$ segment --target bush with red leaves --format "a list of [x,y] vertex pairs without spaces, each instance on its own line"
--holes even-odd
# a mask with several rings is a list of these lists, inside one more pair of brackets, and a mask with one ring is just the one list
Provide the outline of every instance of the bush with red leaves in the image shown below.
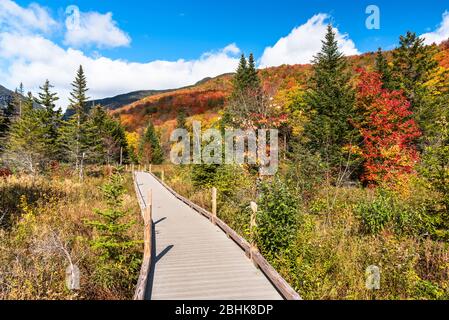
[[0,178],[6,178],[12,175],[12,172],[7,168],[0,168]]

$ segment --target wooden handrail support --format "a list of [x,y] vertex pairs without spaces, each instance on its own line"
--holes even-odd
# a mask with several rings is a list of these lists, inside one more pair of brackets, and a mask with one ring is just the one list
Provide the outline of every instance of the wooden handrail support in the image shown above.
[[232,229],[227,224],[217,217],[214,217],[212,213],[199,206],[188,199],[180,195],[170,187],[167,184],[152,173],[149,173],[161,184],[178,199],[186,204],[194,210],[201,214],[211,221],[215,220],[217,226],[230,238],[245,251],[247,255],[252,257],[252,260],[257,267],[264,273],[267,278],[282,296],[287,300],[303,300],[300,296],[288,283],[269,263],[261,254],[258,250],[251,250],[251,244]]
[[[141,209],[142,215],[144,222],[144,251],[143,260],[133,300],[144,300],[147,286],[149,272],[150,272],[152,256],[152,227],[153,223],[152,214],[152,192],[153,191],[149,190],[146,203],[143,202],[143,199],[139,200],[139,205]],[[140,194],[140,190],[137,184],[137,180],[135,178],[135,171],[132,174],[137,197],[141,198]]]
[[216,224],[217,212],[217,190],[214,186],[212,189],[212,220],[211,220],[213,224]]

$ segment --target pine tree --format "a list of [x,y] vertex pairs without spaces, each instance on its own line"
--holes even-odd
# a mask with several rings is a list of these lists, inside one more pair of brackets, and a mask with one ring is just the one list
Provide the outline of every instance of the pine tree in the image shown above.
[[112,118],[102,106],[98,105],[91,109],[86,125],[86,141],[88,149],[89,157],[90,162],[111,164],[114,161],[118,161],[120,156],[120,149],[122,150],[124,158],[126,157],[127,147],[125,132],[123,128],[119,122]]
[[252,52],[249,56],[248,65],[246,72],[247,76],[246,75],[247,83],[247,87],[249,90],[253,90],[257,92],[260,88],[261,85],[260,80],[256,67],[254,57]]
[[55,102],[59,100],[59,97],[57,97],[57,93],[54,93],[50,91],[53,87],[50,83],[48,79],[47,79],[44,84],[44,85],[39,87],[41,91],[42,92],[38,93],[38,98],[34,100],[39,104],[43,106],[49,111],[54,111],[55,107]]
[[4,109],[0,109],[0,152],[1,154],[4,150],[4,149],[6,142],[7,137],[13,117],[15,112],[15,108],[11,101],[9,101]]
[[[327,169],[335,169],[340,170],[343,166],[348,167],[350,158],[348,154],[349,147],[357,143],[359,138],[357,133],[350,122],[354,117],[354,93],[349,82],[350,77],[346,70],[347,66],[346,59],[339,50],[335,33],[329,24],[325,39],[320,53],[318,53],[314,60],[314,73],[311,80],[312,88],[306,93],[305,98],[307,105],[307,111],[311,118],[310,122],[305,126],[305,134],[308,140],[308,148],[314,153],[318,153],[322,159],[330,167]],[[344,170],[349,173],[352,170]]]
[[163,161],[163,153],[162,149],[160,145],[159,139],[156,133],[153,123],[150,121],[144,134],[141,141],[140,148],[140,158],[141,162],[149,164],[161,164]]
[[61,124],[62,118],[62,110],[55,110],[55,102],[59,100],[57,94],[50,91],[53,86],[50,84],[49,80],[46,80],[43,86],[40,87],[41,92],[39,92],[38,96],[35,100],[35,102],[46,108],[40,112],[41,118],[41,122],[43,123],[47,138],[48,143],[47,148],[47,152],[49,156],[53,158],[57,158],[57,149],[58,129]]
[[96,250],[98,250],[103,261],[109,261],[114,263],[131,264],[127,267],[135,268],[139,265],[135,254],[138,250],[131,250],[142,242],[132,240],[127,234],[127,232],[135,222],[123,222],[123,219],[129,214],[123,208],[123,196],[126,192],[123,177],[118,173],[111,176],[110,181],[102,187],[102,191],[107,203],[108,208],[103,210],[98,209],[94,210],[99,219],[86,221],[88,225],[93,227],[97,231],[97,235],[91,243],[92,247]]
[[[243,129],[253,128],[254,126],[258,126],[268,118],[271,112],[267,96],[264,94],[255,64],[254,55],[250,54],[248,62],[243,54],[242,56],[233,82],[233,90],[229,103],[221,120],[221,126],[225,127],[228,123]],[[262,122],[258,120],[263,119]]]
[[379,48],[376,55],[375,66],[375,71],[379,74],[381,75],[381,79],[383,84],[383,87],[387,89],[392,89],[394,88],[394,84],[392,82],[392,75],[390,65],[389,67],[388,62],[384,55],[381,48]]
[[25,98],[24,95],[24,88],[22,83],[20,83],[19,87],[15,89],[15,90],[12,97],[11,105],[14,111],[14,115],[17,116],[21,116],[22,112],[22,106]]
[[233,80],[233,96],[237,96],[242,94],[242,92],[246,89],[247,85],[248,65],[248,63],[246,59],[244,54],[242,54],[239,63],[236,73]]
[[46,132],[45,127],[42,121],[42,116],[43,110],[35,109],[33,107],[34,100],[30,92],[23,104],[22,111],[22,115],[15,120],[11,126],[7,150],[9,156],[16,165],[16,166],[33,174],[37,173],[44,168],[46,163],[49,159],[47,151],[47,148],[49,144],[49,138]]
[[187,118],[185,109],[182,109],[178,112],[177,117],[177,128],[180,129],[185,129],[187,128],[186,119]]
[[430,80],[432,74],[436,72],[438,64],[434,57],[436,47],[424,45],[424,39],[419,37],[414,33],[408,31],[405,36],[400,36],[400,47],[393,52],[393,75],[396,89],[400,89],[404,90],[406,97],[410,101],[412,110],[415,114],[415,118],[420,126],[424,127],[426,121],[429,121],[429,112],[430,114],[429,105],[426,100],[428,93],[424,83]]
[[88,98],[86,94],[89,89],[87,87],[87,82],[85,74],[82,66],[80,66],[77,72],[76,78],[72,84],[72,91],[70,94],[69,100],[72,108],[76,111],[74,112],[82,116],[86,116],[88,114],[87,105]]
[[65,122],[65,125],[61,132],[60,143],[69,159],[75,163],[76,170],[80,170],[80,177],[81,175],[81,165],[84,160],[87,149],[86,135],[87,103],[88,98],[86,94],[88,90],[86,78],[82,66],[80,66],[75,79],[72,85],[72,91],[69,98],[70,106],[75,112],[75,113],[69,120]]

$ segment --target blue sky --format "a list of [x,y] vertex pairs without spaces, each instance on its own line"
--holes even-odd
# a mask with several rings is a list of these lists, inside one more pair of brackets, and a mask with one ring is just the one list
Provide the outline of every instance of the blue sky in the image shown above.
[[[427,42],[440,42],[449,37],[449,2],[438,0],[415,1],[391,0],[333,0],[219,1],[205,0],[189,1],[173,0],[169,1],[67,0],[0,0],[0,84],[13,89],[22,81],[26,88],[34,93],[45,80],[49,79],[61,97],[61,106],[65,109],[70,85],[77,67],[81,64],[85,67],[89,83],[91,97],[98,98],[144,89],[162,89],[179,87],[191,84],[208,76],[214,76],[235,70],[240,53],[254,52],[260,68],[285,64],[308,63],[320,48],[327,23],[332,22],[342,51],[347,55],[377,50],[378,46],[390,50],[397,44],[399,36],[409,30],[427,38]],[[368,30],[364,24],[368,16],[365,11],[369,5],[376,5],[380,11],[380,30]],[[65,8],[74,4],[79,10],[80,18],[76,28],[70,27]]]
[[[362,0],[312,0],[240,1],[231,0],[223,1],[198,0],[194,1],[172,0],[168,1],[116,0],[109,1],[81,0],[75,1],[48,0],[40,3],[60,15],[68,5],[76,4],[82,11],[112,12],[119,26],[132,37],[131,47],[103,51],[104,55],[113,58],[121,58],[141,62],[158,59],[168,60],[196,58],[203,53],[214,48],[221,48],[234,41],[244,52],[253,51],[257,56],[261,56],[265,47],[273,44],[280,38],[287,35],[293,28],[303,23],[316,13],[327,13],[331,15],[336,26],[351,37],[359,50],[363,52],[376,50],[379,46],[388,48],[396,44],[399,36],[409,29],[421,34],[435,28],[441,21],[441,16],[444,11],[449,9],[449,2],[438,0],[415,1],[383,0],[366,1]],[[371,4],[377,5],[381,11],[381,30],[369,30],[365,28],[365,8]],[[22,0],[16,2],[24,6],[31,2]]]

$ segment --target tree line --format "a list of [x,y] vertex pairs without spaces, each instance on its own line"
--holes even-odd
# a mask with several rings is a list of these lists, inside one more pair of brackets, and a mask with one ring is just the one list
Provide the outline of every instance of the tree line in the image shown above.
[[109,165],[141,162],[158,163],[164,161],[158,135],[151,122],[142,136],[137,137],[137,148],[133,148],[130,133],[126,132],[119,120],[114,118],[100,105],[94,105],[89,102],[87,80],[82,66],[80,66],[73,82],[69,98],[69,106],[70,112],[64,114],[60,108],[56,110],[56,103],[59,99],[56,93],[51,91],[53,87],[47,79],[41,87],[36,98],[29,92],[25,98],[22,84],[16,91],[0,119],[0,153],[5,164],[12,168],[34,174],[46,171],[62,163],[70,164],[82,179],[84,166],[88,164],[105,164]]
[[[255,69],[252,54],[247,61],[243,55],[234,79],[234,89],[221,121],[221,126],[236,126],[242,129],[255,128],[278,128],[284,144],[284,162],[287,166],[282,175],[293,179],[290,183],[306,194],[319,185],[338,187],[357,185],[378,189],[398,187],[401,183],[418,177],[431,190],[440,194],[437,203],[429,204],[428,216],[438,237],[449,238],[449,225],[446,218],[449,212],[449,149],[448,128],[449,77],[448,70],[439,65],[436,56],[443,49],[435,45],[424,45],[424,40],[411,31],[399,38],[399,47],[389,52],[379,51],[370,55],[371,62],[363,67],[358,66],[340,51],[333,26],[329,25],[320,51],[315,57],[312,64],[312,72],[306,84],[295,88],[279,88],[274,95],[266,90]],[[203,167],[197,177],[212,176],[220,170]]]

